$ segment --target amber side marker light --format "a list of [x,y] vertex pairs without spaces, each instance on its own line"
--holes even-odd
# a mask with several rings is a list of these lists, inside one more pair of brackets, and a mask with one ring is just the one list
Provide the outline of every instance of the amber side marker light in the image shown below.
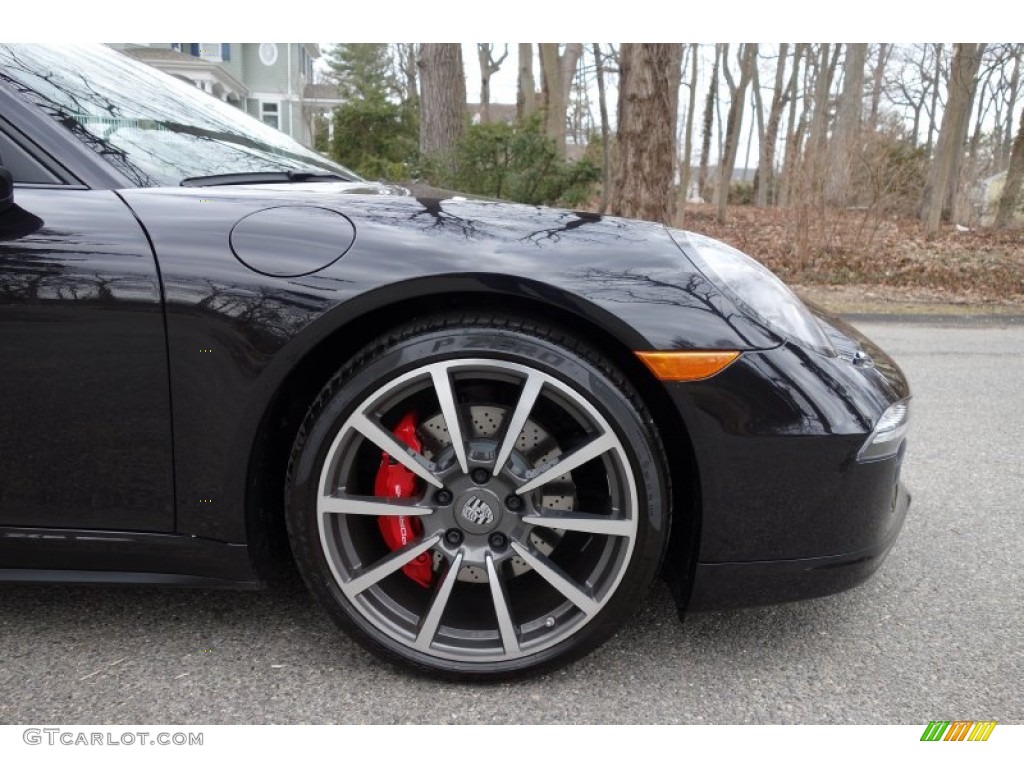
[[734,361],[741,354],[736,351],[654,351],[650,352],[635,352],[637,356],[660,381],[695,381],[705,379],[715,375]]

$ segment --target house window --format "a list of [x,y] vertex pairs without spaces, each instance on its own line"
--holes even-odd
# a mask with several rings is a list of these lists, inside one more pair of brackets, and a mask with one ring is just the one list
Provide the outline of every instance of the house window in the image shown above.
[[221,43],[221,60],[226,62],[230,61],[230,43]]
[[199,57],[207,61],[218,62],[222,60],[222,45],[218,43],[199,43]]
[[261,62],[267,66],[271,66],[276,63],[278,55],[277,45],[274,43],[261,43],[259,46],[259,57]]
[[279,108],[279,103],[275,102],[261,102],[261,118],[264,123],[276,129],[280,129]]

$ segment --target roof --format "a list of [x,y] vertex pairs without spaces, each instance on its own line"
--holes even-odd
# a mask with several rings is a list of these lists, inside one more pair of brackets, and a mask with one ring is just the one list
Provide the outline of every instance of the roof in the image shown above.
[[[490,122],[497,122],[514,123],[517,118],[517,105],[513,104],[499,103],[489,103]],[[482,113],[482,108],[480,103],[467,103],[467,111],[472,117]]]
[[120,52],[135,59],[149,63],[157,61],[192,63],[197,62],[197,57],[192,56],[170,48],[140,47],[122,48]]
[[189,79],[201,73],[214,82],[214,94],[219,98],[222,94],[227,93],[239,98],[247,96],[250,91],[246,85],[220,66],[220,62],[211,61],[167,48],[137,47],[120,48],[121,53],[173,76],[180,76]]
[[341,103],[341,99],[337,85],[330,83],[313,83],[311,84],[306,84],[303,89],[303,98],[309,100]]

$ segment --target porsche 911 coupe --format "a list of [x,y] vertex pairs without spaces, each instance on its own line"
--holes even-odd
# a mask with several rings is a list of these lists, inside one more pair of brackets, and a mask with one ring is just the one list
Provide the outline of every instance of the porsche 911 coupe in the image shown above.
[[0,46],[0,582],[121,583],[259,589],[290,559],[333,620],[368,650],[441,677],[493,679],[549,670],[593,650],[627,620],[658,575],[668,581],[681,612],[778,602],[835,593],[861,583],[881,564],[899,532],[910,500],[900,481],[911,395],[906,380],[887,354],[842,321],[804,303],[757,261],[717,241],[652,223],[467,197],[424,187],[370,183],[227,104],[108,48]]

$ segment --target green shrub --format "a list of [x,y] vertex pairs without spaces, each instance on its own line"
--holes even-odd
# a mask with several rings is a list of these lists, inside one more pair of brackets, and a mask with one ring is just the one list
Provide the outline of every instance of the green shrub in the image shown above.
[[380,100],[353,100],[335,109],[333,116],[334,134],[331,144],[331,157],[367,179],[397,180],[409,178],[418,150],[418,119],[414,110],[402,105]]
[[752,205],[754,201],[754,192],[752,182],[742,181],[735,181],[730,185],[729,192],[728,204],[733,205]]
[[559,157],[555,142],[544,134],[537,119],[533,119],[519,126],[502,123],[485,123],[471,126],[456,148],[453,172],[445,172],[436,165],[425,164],[421,169],[425,176],[436,185],[479,195],[510,200],[530,204],[561,204],[571,206],[580,205],[592,195],[595,183],[600,179],[600,168],[587,158],[572,163]]

